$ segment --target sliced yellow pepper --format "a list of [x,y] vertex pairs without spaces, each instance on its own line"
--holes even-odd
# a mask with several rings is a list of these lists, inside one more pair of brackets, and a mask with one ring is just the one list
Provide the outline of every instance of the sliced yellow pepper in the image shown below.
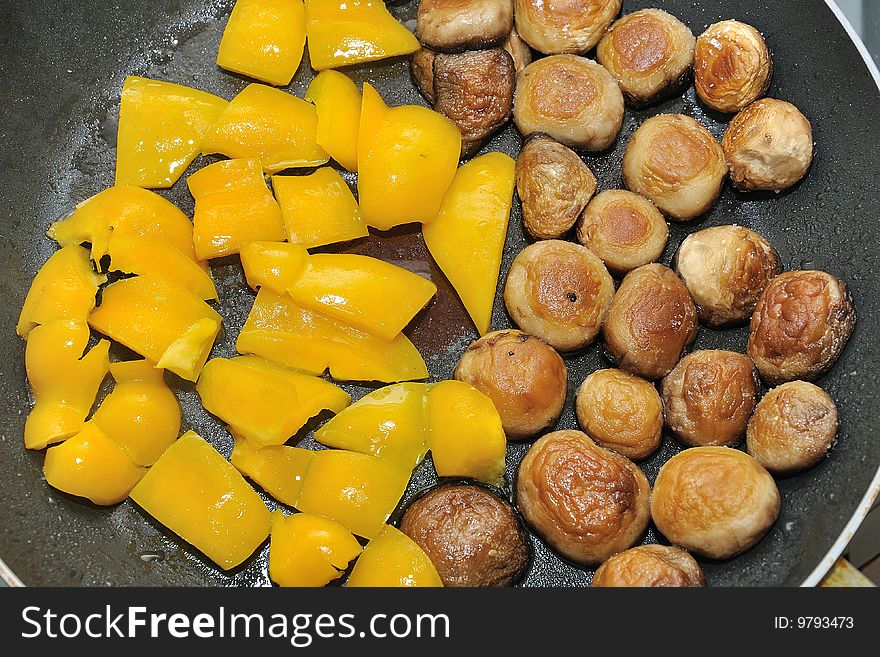
[[31,331],[25,353],[26,372],[36,402],[26,421],[24,431],[25,448],[38,450],[66,439],[80,431],[95,400],[100,385],[109,370],[109,341],[102,340],[84,355],[90,336],[89,328],[85,323],[68,320],[58,320],[36,327]]
[[44,464],[44,472],[47,483],[64,492],[86,498],[99,505],[112,505],[123,501],[148,470],[139,466],[131,460],[124,449],[102,431],[95,422],[90,421],[84,425],[81,431],[60,445],[51,448],[47,451]]
[[361,553],[361,546],[352,534],[337,522],[313,514],[299,513],[286,517],[280,509],[272,512],[272,523],[269,562],[269,575],[273,582],[283,587],[321,587],[342,576],[350,561]]
[[183,288],[149,276],[138,276],[116,281],[104,289],[100,306],[92,312],[88,322],[94,329],[124,345],[146,358],[190,381],[196,380],[209,354],[221,325],[221,316],[202,300]]
[[109,242],[108,249],[110,260],[109,270],[155,277],[180,286],[204,300],[215,300],[219,298],[208,268],[192,260],[169,243],[158,238],[113,234]]
[[69,218],[51,224],[47,232],[48,236],[62,245],[90,243],[93,262],[99,263],[102,257],[108,253],[108,244],[111,236],[131,236],[156,238],[169,243],[189,258],[195,261],[192,222],[172,203],[155,193],[132,185],[116,185],[101,192],[79,204]]
[[231,462],[244,476],[248,477],[275,499],[291,507],[296,508],[300,492],[314,453],[310,450],[282,445],[276,446],[257,447],[239,436],[235,436]]
[[315,439],[325,445],[372,455],[389,461],[397,466],[411,470],[422,461],[427,451],[426,432],[426,402],[428,385],[420,383],[402,383],[382,388],[366,395],[330,420],[314,433]]
[[427,442],[437,474],[442,477],[469,477],[497,486],[502,483],[505,468],[506,440],[500,417],[490,398],[466,382],[447,380],[433,385],[429,389],[427,403]]
[[308,248],[352,240],[369,235],[361,216],[357,202],[348,185],[338,172],[328,167],[324,167],[307,176],[273,176],[272,185],[281,210],[288,240]]
[[327,162],[330,156],[316,143],[317,113],[313,105],[284,91],[260,84],[251,84],[238,94],[230,103],[202,144],[203,154],[220,153],[231,158],[259,159],[265,172],[275,173],[288,168],[319,166]]
[[351,172],[357,172],[357,152],[362,96],[354,82],[345,74],[332,70],[321,71],[312,81],[305,94],[305,100],[315,104],[318,117],[316,141],[337,162]]
[[383,230],[411,222],[427,222],[435,219],[445,193],[454,178],[460,155],[461,133],[451,121],[437,112],[420,106],[404,106],[388,108],[372,85],[364,83],[358,147],[358,191],[362,215],[367,225]]
[[224,31],[217,58],[217,65],[227,70],[254,78],[276,86],[288,86],[299,66],[303,55],[305,40],[305,10],[302,0],[237,0]]
[[235,433],[259,447],[283,444],[312,418],[324,410],[339,411],[350,403],[350,395],[333,384],[317,377],[292,370],[256,356],[241,356],[229,359],[216,358],[206,363],[196,388],[205,409],[224,420]]
[[260,164],[257,160],[233,159],[218,162],[201,169],[186,180],[195,202],[195,210],[193,224],[193,238],[196,254],[201,259],[210,259],[237,253],[242,245],[255,240],[283,240],[285,236],[281,210],[265,183]]
[[316,451],[299,496],[298,509],[304,512],[317,514],[333,519],[358,536],[372,538],[378,534],[398,504],[408,484],[411,472],[387,461],[369,455],[341,450]]
[[515,179],[515,161],[504,153],[489,153],[473,159],[459,169],[443,200],[436,219],[424,225],[422,231],[427,246],[432,256],[458,293],[481,336],[490,330],[492,311],[510,215]]
[[38,325],[61,319],[67,319],[85,322],[90,312],[94,309],[99,285],[106,281],[106,277],[95,273],[92,268],[88,253],[85,249],[72,244],[61,248],[51,256],[41,268],[32,282],[26,297],[17,323],[16,330],[19,336],[28,339],[29,333]]
[[171,444],[177,439],[181,424],[181,412],[179,404],[175,396],[164,382],[163,371],[147,360],[111,363],[110,371],[116,383],[114,389],[103,401],[91,420],[125,452],[135,465],[151,466]]
[[418,544],[397,529],[388,525],[365,547],[354,568],[347,582],[347,587],[443,587],[442,582],[434,565]]
[[311,65],[315,71],[373,61],[385,58],[409,54],[419,49],[420,45],[415,36],[393,17],[382,0],[306,0],[308,46]]
[[250,313],[237,341],[237,349],[240,353],[255,354],[278,363],[314,374],[322,374],[329,368],[331,376],[336,380],[393,382],[427,378],[428,373],[425,363],[415,346],[401,333],[389,342],[333,319],[299,306],[285,295],[280,295],[265,287],[260,290]]
[[176,84],[137,77],[127,77],[122,90],[117,142],[116,185],[128,184],[152,188],[170,188],[200,152],[203,140],[228,104],[226,100],[205,92]]
[[201,551],[223,569],[233,568],[247,559],[270,534],[270,514],[263,501],[238,472],[214,448],[191,430],[170,446],[131,492],[131,499],[159,522]]

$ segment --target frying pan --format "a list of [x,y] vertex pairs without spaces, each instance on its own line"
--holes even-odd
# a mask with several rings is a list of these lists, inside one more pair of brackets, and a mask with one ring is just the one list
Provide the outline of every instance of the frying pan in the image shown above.
[[[103,509],[51,489],[42,477],[43,455],[22,449],[22,429],[30,401],[23,365],[24,345],[12,328],[31,279],[56,246],[43,234],[49,223],[113,182],[118,101],[124,77],[132,73],[190,85],[231,99],[248,81],[221,71],[212,62],[233,0],[152,0],[145,2],[34,0],[27,3],[0,1],[0,78],[3,82],[0,178],[0,307],[5,318],[0,336],[0,551],[7,582],[41,585],[267,585],[267,545],[238,569],[224,573],[129,502]],[[737,18],[758,26],[774,54],[775,74],[769,95],[794,102],[814,123],[817,158],[804,182],[782,194],[739,194],[728,186],[716,206],[695,224],[673,224],[663,262],[669,264],[680,242],[692,230],[733,222],[755,229],[775,244],[787,269],[820,268],[844,278],[851,288],[860,318],[850,344],[831,372],[820,383],[840,405],[840,436],[828,460],[806,473],[779,480],[783,506],[779,520],[757,547],[731,561],[703,563],[709,585],[814,585],[842,550],[877,493],[880,450],[876,376],[880,365],[880,230],[874,197],[880,182],[880,93],[864,50],[835,6],[823,2],[728,0],[695,3],[690,0],[624,1],[624,13],[655,4],[679,17],[697,34],[717,19]],[[433,381],[449,377],[462,351],[477,335],[456,295],[429,256],[417,227],[409,226],[333,249],[374,255],[430,277],[439,286],[438,296],[406,331],[426,358]],[[620,161],[631,134],[646,117],[662,111],[692,114],[720,139],[727,118],[704,110],[690,89],[683,95],[642,111],[628,110],[619,139],[607,153],[585,156],[603,189],[621,187]],[[220,294],[224,329],[212,356],[232,356],[236,337],[254,300],[235,257],[211,263]],[[371,81],[391,104],[424,103],[410,83],[406,61],[398,60],[348,70],[357,82]],[[523,585],[587,585],[593,572],[567,563],[532,535],[534,559]],[[194,429],[228,457],[233,441],[220,422],[202,409],[191,384],[166,375],[182,404],[185,427]],[[594,369],[609,366],[597,345],[567,358],[570,395],[558,428],[576,428],[572,399],[577,385]],[[745,328],[720,332],[702,328],[694,348],[745,349]],[[526,245],[519,208],[515,201],[502,267],[502,282],[513,257]],[[661,464],[681,448],[667,435],[660,450],[642,466],[652,482]],[[522,141],[511,125],[486,147],[516,156]],[[429,461],[416,471],[403,503],[436,482]],[[182,179],[166,196],[191,216],[193,204]],[[510,443],[507,478],[511,483],[528,443]],[[313,72],[305,61],[289,90],[302,97]],[[394,13],[412,26],[416,2],[392,6]],[[498,289],[492,327],[509,327]],[[316,421],[295,438],[301,446],[317,447],[310,436]],[[356,399],[370,387],[345,385]],[[650,528],[644,542],[663,540]],[[190,172],[212,160],[200,157]]]

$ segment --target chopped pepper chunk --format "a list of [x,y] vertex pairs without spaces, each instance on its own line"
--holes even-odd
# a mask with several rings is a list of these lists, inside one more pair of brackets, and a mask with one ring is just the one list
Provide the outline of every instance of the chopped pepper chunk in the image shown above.
[[314,453],[310,450],[282,445],[261,447],[256,446],[240,436],[235,436],[231,462],[244,476],[248,477],[275,499],[296,509],[300,492]]
[[347,582],[347,587],[442,587],[442,582],[434,565],[418,544],[394,527],[387,525],[364,549],[355,566]]
[[237,470],[210,445],[194,432],[189,431],[169,447],[131,492],[131,499],[159,522],[201,551],[216,564],[225,569],[234,568],[247,559],[270,534],[270,514],[263,501]]
[[200,152],[203,140],[228,104],[226,100],[205,92],[176,84],[129,76],[125,81],[122,92],[117,142],[116,185],[128,184],[151,188],[170,188]]
[[306,265],[309,254],[304,246],[287,242],[269,242],[255,241],[243,245],[240,250],[241,261],[249,286],[255,290],[264,287],[278,294],[285,294],[301,275]]
[[357,152],[362,96],[354,82],[345,74],[332,70],[326,70],[319,73],[311,82],[304,99],[315,104],[317,112],[317,143],[337,162],[351,172],[357,172]]

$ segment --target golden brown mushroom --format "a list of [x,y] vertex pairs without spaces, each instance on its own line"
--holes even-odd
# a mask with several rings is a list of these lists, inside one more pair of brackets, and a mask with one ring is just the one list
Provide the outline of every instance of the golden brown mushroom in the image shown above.
[[563,53],[582,54],[594,48],[621,9],[622,0],[515,0],[515,19],[516,27],[521,37],[535,49],[546,54],[556,54]]
[[668,239],[668,225],[659,211],[646,197],[624,190],[606,190],[597,195],[587,206],[577,226],[577,240],[601,258],[612,273],[619,275],[660,259]]
[[651,544],[631,548],[612,557],[598,568],[592,581],[592,587],[701,587],[705,585],[705,577],[698,563],[685,551],[675,547]]
[[656,262],[636,269],[625,276],[605,316],[602,326],[605,348],[609,356],[621,369],[650,380],[658,379],[668,374],[678,362],[687,346],[695,339],[698,330],[696,309],[686,287],[672,270]]
[[809,121],[793,104],[780,100],[765,98],[750,104],[732,119],[722,139],[722,147],[726,157],[732,182],[741,190],[763,190],[780,191],[792,186],[805,176],[813,160],[813,132]]
[[449,52],[458,52],[466,50],[474,50],[499,46],[506,40],[513,27],[513,0],[420,0],[416,22],[416,34],[422,44],[436,51]]
[[765,239],[752,230],[739,226],[725,225],[702,230],[688,236],[683,242],[676,256],[676,270],[686,285],[699,309],[699,317],[711,326],[720,327],[744,322],[751,317],[758,299],[771,280],[781,272],[782,266],[777,252]]
[[772,473],[783,475],[791,474],[813,467],[826,457],[836,438],[838,426],[838,413],[834,401],[825,391],[811,383],[800,381],[793,381],[781,385],[767,393],[758,405],[748,426],[747,437],[747,452]]
[[601,260],[586,248],[576,244],[555,240],[547,240],[530,245],[515,258],[510,268],[504,291],[505,305],[513,321],[523,330],[540,338],[559,351],[573,351],[585,347],[596,337],[614,293],[614,282]]
[[756,365],[764,380],[772,384],[799,379],[813,380],[827,371],[837,359],[848,342],[856,323],[856,312],[846,284],[836,276],[820,271],[794,271],[780,274],[769,283],[758,302],[750,324],[748,354]]
[[616,553],[631,547],[646,530],[649,514],[650,485],[641,470],[626,458],[598,446],[580,431],[567,430],[551,433],[541,438],[531,447],[521,462],[517,479],[517,505],[526,520],[546,542],[568,559],[583,565],[597,565]]
[[498,411],[508,439],[521,439],[533,436],[553,426],[562,412],[567,393],[567,371],[563,360],[555,350],[541,340],[520,331],[504,330],[487,334],[471,344],[463,355],[454,372],[454,378],[471,384],[489,397]]
[[648,198],[670,218],[682,221],[694,219],[708,211],[720,195],[727,168],[722,149],[714,137],[696,119],[680,114],[661,114],[648,119],[634,133],[623,157],[623,177],[627,188]]
[[715,559],[728,559],[751,548],[763,537],[778,517],[780,506],[780,495],[773,478],[755,459],[740,451],[726,447],[698,447],[687,449],[673,457],[662,466],[655,482],[651,500],[651,516],[659,531],[674,544],[697,554]]
[[591,151],[602,151],[611,146],[620,130],[624,113],[623,97],[617,83],[603,67],[591,60],[573,55],[554,55],[534,61],[521,72],[517,79],[513,113],[517,127],[524,136],[539,131],[573,148],[580,148]]
[[756,368],[748,357],[735,352],[718,350],[700,350],[685,356],[662,381],[661,389],[667,425],[676,437],[688,446],[731,445],[739,441],[744,435],[759,395],[760,385]]
[[597,185],[596,179],[591,170],[575,152],[544,134],[535,132],[527,137],[516,163],[516,187],[522,203],[523,222],[526,230],[534,239],[554,239],[563,237],[572,227],[595,192]]
[[695,39],[690,29],[675,17],[660,9],[644,9],[627,15],[615,22],[602,39],[597,48],[597,61],[605,67],[618,83],[626,99],[636,106],[649,103],[678,88],[689,78],[694,58]]
[[726,20],[711,25],[696,40],[694,65],[696,93],[707,106],[718,111],[731,113],[739,111],[765,94],[769,86],[773,68],[770,52],[760,32],[752,26],[735,20]]
[[586,434],[599,445],[634,460],[645,459],[659,447],[662,435],[663,421],[663,403],[655,387],[645,380],[617,369],[604,369],[591,373],[578,388],[576,399],[576,411],[579,424]]

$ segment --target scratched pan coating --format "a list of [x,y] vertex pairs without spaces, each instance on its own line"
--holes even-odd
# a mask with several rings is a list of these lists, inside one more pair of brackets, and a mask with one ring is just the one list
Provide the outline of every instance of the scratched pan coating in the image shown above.
[[[22,427],[30,401],[23,368],[24,345],[12,328],[30,280],[55,247],[43,234],[49,222],[67,214],[73,205],[113,183],[118,97],[125,74],[137,74],[190,85],[230,98],[248,83],[244,78],[219,71],[212,62],[233,0],[156,0],[120,3],[36,0],[26,3],[0,1],[0,77],[4,82],[0,142],[3,154],[0,169],[0,287],[5,329],[0,334],[0,556],[26,585],[267,585],[267,544],[236,571],[223,573],[128,502],[109,509],[98,508],[49,488],[42,477],[43,455],[22,449]],[[876,384],[880,355],[880,279],[877,264],[879,230],[874,196],[880,182],[878,91],[851,40],[825,4],[781,0],[760,11],[749,1],[656,0],[624,3],[624,12],[654,4],[678,16],[697,34],[716,19],[737,18],[758,26],[774,53],[775,74],[769,95],[794,102],[813,122],[817,147],[815,164],[804,182],[782,195],[742,195],[728,187],[708,216],[687,226],[672,223],[670,241],[662,260],[668,264],[684,236],[694,229],[738,222],[770,238],[788,269],[820,267],[848,281],[860,316],[855,335],[837,365],[821,382],[840,405],[840,439],[828,460],[806,473],[779,481],[783,512],[761,544],[731,561],[703,564],[710,585],[796,585],[812,572],[840,534],[870,484],[880,462]],[[407,331],[426,358],[433,381],[449,377],[462,351],[476,335],[458,299],[427,253],[417,228],[406,227],[339,249],[378,256],[429,277],[439,286],[438,296]],[[627,111],[620,137],[608,153],[585,157],[603,189],[621,187],[620,160],[631,133],[646,117],[658,112],[682,112],[696,117],[720,139],[725,118],[706,111],[695,101],[692,87],[682,96],[642,111]],[[212,356],[228,356],[253,301],[236,258],[211,263],[220,294],[224,330]],[[409,81],[406,62],[399,60],[348,70],[357,82],[371,81],[391,104],[424,103]],[[524,585],[586,585],[593,573],[565,562],[533,536],[534,560]],[[168,375],[184,409],[185,427],[194,429],[228,456],[232,440],[219,421],[201,408],[191,385]],[[572,402],[575,389],[589,372],[608,365],[595,346],[566,359],[569,370],[569,398],[558,428],[576,428]],[[745,350],[746,330],[716,332],[703,328],[694,347]],[[526,243],[516,202],[504,252],[502,283],[512,259]],[[667,435],[659,452],[642,465],[650,480],[679,446]],[[516,156],[522,140],[510,126],[486,147]],[[192,201],[183,180],[162,194],[192,216]],[[429,462],[418,469],[404,501],[435,482]],[[302,96],[312,75],[306,59],[289,90]],[[509,446],[507,475],[511,479],[528,443]],[[492,327],[509,327],[498,288]],[[413,2],[392,8],[404,21],[413,21]],[[315,446],[307,430],[298,444]],[[368,389],[345,386],[357,398]],[[207,163],[200,157],[188,173]],[[649,529],[645,542],[658,539]]]

